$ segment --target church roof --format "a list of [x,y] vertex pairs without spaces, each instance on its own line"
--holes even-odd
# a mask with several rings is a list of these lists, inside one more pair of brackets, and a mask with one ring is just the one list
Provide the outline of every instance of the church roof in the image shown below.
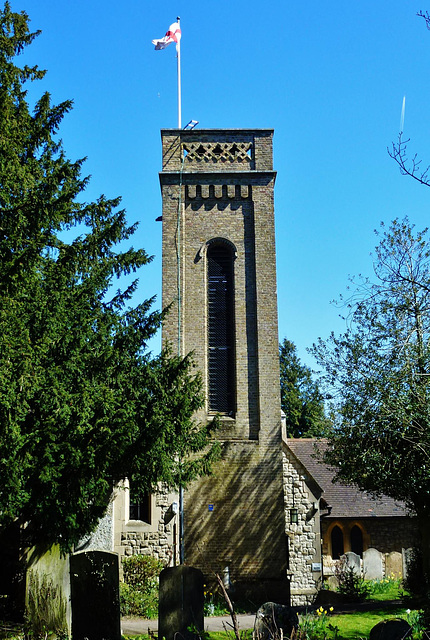
[[333,469],[324,464],[321,459],[321,454],[327,444],[325,440],[307,439],[294,439],[288,438],[284,442],[312,478],[323,490],[323,499],[331,508],[330,514],[326,516],[331,519],[346,518],[393,517],[400,517],[409,515],[404,504],[389,497],[383,496],[376,498],[367,492],[362,491],[355,486],[332,482],[335,474]]

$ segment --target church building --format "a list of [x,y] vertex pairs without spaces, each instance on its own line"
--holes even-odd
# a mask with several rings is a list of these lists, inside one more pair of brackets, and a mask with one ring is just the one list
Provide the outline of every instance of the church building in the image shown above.
[[162,134],[162,170],[160,174],[163,208],[163,308],[170,308],[163,327],[163,339],[182,355],[192,352],[203,381],[205,406],[195,418],[206,422],[218,414],[221,424],[218,436],[222,443],[222,460],[218,463],[215,475],[195,482],[186,490],[183,501],[184,563],[200,568],[207,577],[217,573],[228,576],[238,595],[264,600],[289,601],[287,543],[285,531],[283,491],[274,220],[274,186],[276,175],[273,169],[272,150],[273,129],[164,129]]
[[204,423],[219,415],[220,427],[217,436],[222,445],[222,455],[213,475],[194,482],[180,495],[161,485],[153,495],[135,496],[127,480],[116,491],[111,511],[98,528],[106,541],[94,534],[84,548],[109,548],[109,537],[120,557],[143,554],[159,558],[165,566],[184,563],[201,569],[209,582],[218,572],[232,588],[235,599],[247,598],[257,604],[270,600],[305,607],[313,602],[324,581],[333,573],[333,562],[344,552],[354,551],[364,564],[366,552],[379,553],[382,575],[386,574],[394,558],[405,576],[402,559],[414,544],[414,524],[405,510],[386,498],[378,502],[354,488],[332,484],[332,472],[314,457],[314,441],[288,439],[281,423],[274,225],[274,173],[272,158],[273,129],[163,129],[162,135],[162,169],[160,179],[162,195],[163,249],[163,308],[170,307],[163,326],[163,341],[181,356],[191,352],[202,377],[205,402],[196,419]]

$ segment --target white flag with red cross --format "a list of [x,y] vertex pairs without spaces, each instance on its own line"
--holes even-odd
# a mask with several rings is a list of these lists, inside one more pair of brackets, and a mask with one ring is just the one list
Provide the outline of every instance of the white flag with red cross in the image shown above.
[[155,39],[151,41],[155,46],[155,50],[161,50],[166,48],[170,44],[174,42],[178,45],[181,37],[181,31],[179,23],[175,21],[169,28],[164,37],[160,39]]

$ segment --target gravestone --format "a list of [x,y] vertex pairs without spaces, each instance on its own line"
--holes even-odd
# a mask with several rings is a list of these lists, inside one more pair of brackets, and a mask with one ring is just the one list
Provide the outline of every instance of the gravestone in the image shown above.
[[351,551],[344,554],[346,559],[346,565],[348,568],[352,568],[356,574],[360,575],[361,571],[360,556],[358,555],[354,552]]
[[72,634],[73,640],[121,640],[120,620],[118,555],[111,552],[93,550],[75,553],[70,556],[70,569],[72,616]]
[[197,640],[204,629],[204,579],[201,571],[191,567],[180,565],[181,566],[166,568],[161,572],[159,580],[159,610],[158,637],[168,640],[173,640],[176,634],[183,640]]
[[327,589],[334,591],[336,591],[337,590],[339,586],[339,582],[336,576],[332,575],[330,575],[325,581],[325,585]]
[[385,576],[388,577],[393,576],[397,579],[402,579],[403,575],[403,568],[402,553],[394,551],[386,554],[385,567]]
[[293,630],[297,630],[299,623],[297,614],[290,606],[278,604],[271,602],[267,602],[260,607],[257,611],[254,626],[254,635],[255,640],[272,640],[280,637],[280,630],[282,630],[282,637],[287,638],[291,637]]
[[383,578],[383,574],[382,555],[378,550],[373,548],[370,548],[363,552],[363,570],[365,579],[372,580],[379,580]]
[[402,619],[393,619],[380,622],[371,629],[369,636],[369,640],[403,640],[412,636],[412,629],[406,621]]
[[30,550],[27,555],[26,592],[25,604],[27,625],[33,637],[42,637],[48,632],[64,636],[70,635],[71,613],[69,564],[68,556],[62,555],[57,544],[43,553],[35,547]]

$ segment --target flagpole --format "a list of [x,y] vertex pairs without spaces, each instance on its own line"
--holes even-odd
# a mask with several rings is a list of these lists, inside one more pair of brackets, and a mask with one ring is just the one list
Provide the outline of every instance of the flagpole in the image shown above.
[[[181,67],[180,46],[181,38],[179,38],[177,44],[176,48],[177,52],[177,66],[178,88],[178,129],[181,129],[181,71]],[[178,25],[180,26],[180,18],[178,15],[177,20]]]

